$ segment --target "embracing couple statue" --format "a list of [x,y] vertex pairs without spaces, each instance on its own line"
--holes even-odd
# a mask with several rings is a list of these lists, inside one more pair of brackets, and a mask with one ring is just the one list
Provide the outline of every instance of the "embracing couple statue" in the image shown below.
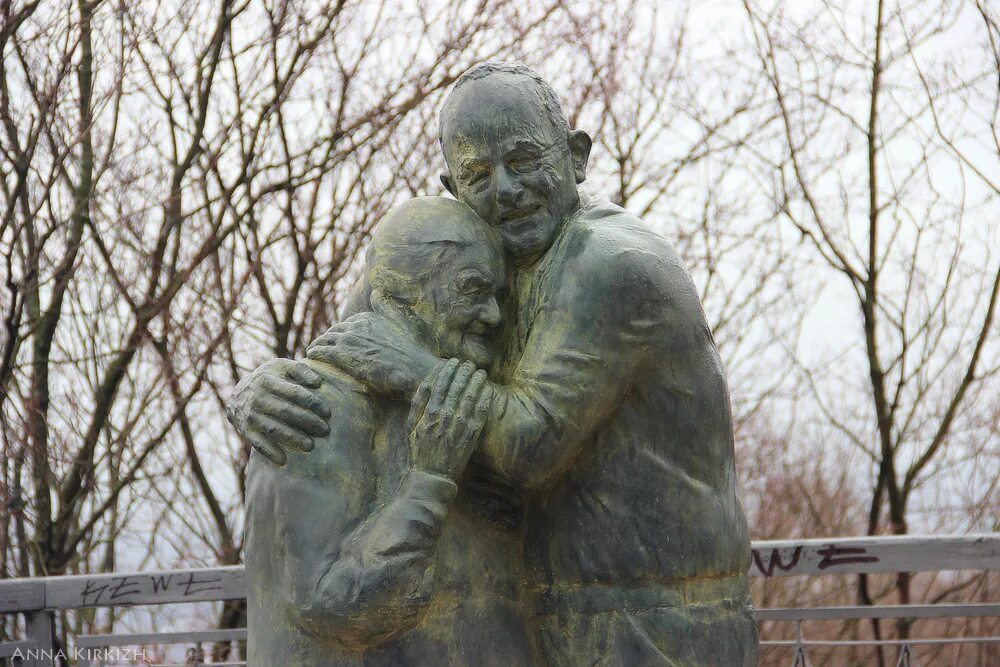
[[581,193],[592,141],[585,132],[569,128],[555,92],[535,72],[517,63],[486,63],[470,69],[453,85],[440,116],[440,137],[447,168],[441,182],[456,199],[425,197],[404,202],[379,222],[368,245],[364,278],[353,294],[346,318],[312,343],[305,360],[272,360],[240,382],[229,406],[229,418],[254,447],[248,475],[246,557],[249,592],[249,663],[252,667],[444,665],[495,666],[755,666],[758,638],[748,591],[749,542],[746,520],[737,496],[731,411],[725,374],[694,285],[670,244],[622,208]]

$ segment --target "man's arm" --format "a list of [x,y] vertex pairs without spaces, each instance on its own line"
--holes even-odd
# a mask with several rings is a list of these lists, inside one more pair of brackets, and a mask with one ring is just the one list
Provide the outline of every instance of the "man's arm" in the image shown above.
[[[665,244],[646,247],[641,239],[624,248],[614,246],[618,239],[597,239],[558,268],[553,266],[552,293],[543,295],[521,357],[507,386],[489,384],[493,399],[480,453],[483,462],[515,485],[528,488],[546,485],[563,471],[598,424],[613,411],[655,349],[663,349],[661,338],[677,334],[672,322],[679,321],[680,300],[697,298],[689,279]],[[413,339],[406,339],[374,312],[335,326],[311,345],[308,356],[330,362],[373,388],[391,384],[398,393],[413,393],[416,381],[414,375],[440,360],[425,361],[427,354]]]
[[[642,229],[625,231],[622,236],[601,234],[558,267],[551,294],[544,295],[514,374],[506,386],[491,384],[492,406],[481,449],[484,462],[514,484],[528,488],[545,485],[561,473],[599,423],[612,412],[654,351],[673,345],[660,339],[677,335],[694,311],[700,311],[696,291],[673,251],[659,239]],[[334,326],[311,345],[307,356],[333,364],[374,389],[410,396],[421,375],[441,361],[431,356],[412,338],[402,334],[378,313],[366,313]]]
[[669,335],[673,309],[663,265],[664,257],[641,250],[634,249],[603,255],[573,257],[560,272],[553,294],[547,295],[531,327],[522,355],[507,386],[494,386],[494,398],[479,454],[484,462],[514,484],[527,489],[546,485],[563,473],[595,430],[616,408],[655,349],[663,349],[656,339]]

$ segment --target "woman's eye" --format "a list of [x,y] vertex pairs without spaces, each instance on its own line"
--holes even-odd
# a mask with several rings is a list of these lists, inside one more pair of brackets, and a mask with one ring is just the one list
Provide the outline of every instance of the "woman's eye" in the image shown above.
[[483,291],[486,287],[481,280],[474,278],[470,278],[458,281],[457,286],[460,293],[467,295],[474,295]]

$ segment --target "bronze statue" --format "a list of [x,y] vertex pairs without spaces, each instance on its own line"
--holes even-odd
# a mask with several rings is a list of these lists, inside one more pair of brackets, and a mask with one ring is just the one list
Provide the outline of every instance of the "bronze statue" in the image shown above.
[[[581,193],[592,143],[587,133],[569,128],[555,93],[536,73],[518,64],[486,63],[464,73],[448,96],[441,115],[441,141],[448,169],[441,179],[447,189],[501,235],[509,288],[500,345],[482,395],[489,404],[481,439],[464,480],[482,507],[503,508],[498,512],[472,511],[491,526],[511,526],[523,552],[522,615],[532,634],[536,665],[756,665],[757,639],[748,590],[749,542],[746,520],[737,496],[731,412],[725,374],[693,284],[670,244],[620,207]],[[359,292],[354,315],[316,339],[307,356],[332,365],[377,395],[406,400],[443,361],[441,354],[386,316],[374,282]],[[234,422],[261,452],[277,461],[307,446],[324,418],[320,407],[283,420],[266,433],[245,417],[255,410],[238,410]],[[236,395],[234,405],[283,405],[291,387],[316,395],[294,361],[257,370]],[[467,559],[449,565],[457,570],[472,565]]]

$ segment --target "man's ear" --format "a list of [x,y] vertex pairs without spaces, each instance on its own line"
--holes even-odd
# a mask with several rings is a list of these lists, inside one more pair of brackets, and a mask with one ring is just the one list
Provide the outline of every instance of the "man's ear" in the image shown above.
[[440,176],[441,182],[448,192],[457,198],[457,194],[455,190],[454,184],[450,174],[450,172],[443,172]]
[[571,158],[573,162],[576,181],[578,185],[586,180],[586,171],[592,146],[592,139],[585,131],[579,130],[570,131],[568,139]]

